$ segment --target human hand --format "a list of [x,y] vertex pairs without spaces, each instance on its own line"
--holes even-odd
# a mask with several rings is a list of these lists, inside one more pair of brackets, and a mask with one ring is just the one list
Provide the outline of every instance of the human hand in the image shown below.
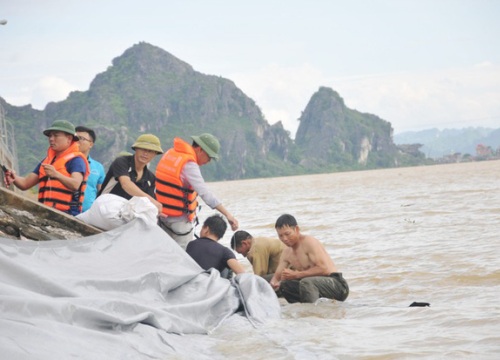
[[274,290],[277,290],[280,286],[280,281],[277,280],[273,278],[272,280],[271,278],[270,284]]
[[159,217],[162,213],[162,209],[163,205],[158,201],[154,199],[151,199],[151,200],[156,207],[157,207],[158,211],[158,215]]
[[238,220],[232,216],[228,217],[227,218],[227,219],[230,225],[232,230],[235,231],[238,229],[239,225]]
[[296,278],[297,271],[290,269],[284,269],[281,274],[281,278],[287,280],[291,280]]
[[169,216],[164,214],[160,212],[158,215],[158,218],[163,219],[165,219],[169,217]]
[[53,178],[58,178],[56,177],[60,174],[59,173],[55,168],[53,165],[47,164],[42,164],[41,166],[43,167],[47,176]]
[[4,170],[4,178],[3,180],[5,185],[8,187],[15,182],[15,171],[13,170]]

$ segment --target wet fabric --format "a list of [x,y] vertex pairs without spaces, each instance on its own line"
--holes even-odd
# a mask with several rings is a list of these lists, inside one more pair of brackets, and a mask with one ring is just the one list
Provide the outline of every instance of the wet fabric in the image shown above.
[[276,296],[273,288],[269,286],[268,282],[264,279],[262,277],[247,273],[243,273],[238,275],[232,280],[236,287],[240,295],[245,312],[249,320],[255,325],[259,325],[264,323],[266,319],[275,319],[280,317],[281,311],[279,303],[280,302],[268,301]]
[[342,273],[333,273],[328,276],[320,276],[308,277],[298,280],[286,280],[282,281],[279,289],[281,293],[289,303],[301,302],[302,303],[313,303],[320,298],[325,298],[334,299],[340,301],[344,301],[348,296],[349,292],[349,288],[346,280],[343,278]]
[[[263,308],[276,306],[278,300],[263,292],[268,301],[264,303],[255,302],[256,296],[251,291],[239,292],[240,281],[232,283],[228,280],[222,279],[217,271],[204,272],[160,227],[148,224],[142,219],[136,219],[119,228],[94,236],[73,240],[23,241],[0,238],[0,347],[4,359],[62,359],[75,357],[84,359],[165,358],[180,351],[196,356],[196,348],[184,348],[178,334],[207,334],[213,331],[226,319],[235,314],[243,301],[248,304],[246,314],[253,324],[261,323],[261,314],[276,314]],[[241,279],[242,284],[254,282],[250,279]],[[240,297],[245,292],[246,301]]]

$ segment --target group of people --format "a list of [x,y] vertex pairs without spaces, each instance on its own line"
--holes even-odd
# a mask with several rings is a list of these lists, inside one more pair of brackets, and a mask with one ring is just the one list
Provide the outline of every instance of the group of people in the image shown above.
[[[42,133],[48,138],[49,144],[46,157],[27,175],[23,177],[16,174],[14,170],[4,171],[4,181],[7,186],[13,185],[22,190],[27,190],[38,184],[38,199],[41,203],[74,216],[89,210],[96,198],[102,194],[113,194],[128,199],[136,196],[148,198],[158,210],[158,225],[165,231],[204,269],[215,268],[222,273],[229,270],[237,274],[246,272],[232,250],[218,243],[227,231],[227,222],[235,232],[231,239],[231,248],[251,262],[255,274],[264,277],[278,293],[290,302],[315,302],[318,298],[323,297],[344,301],[349,293],[348,285],[319,240],[311,236],[302,234],[295,218],[288,214],[281,215],[274,226],[279,239],[253,237],[246,231],[236,231],[239,226],[238,221],[209,189],[202,176],[200,167],[219,157],[220,143],[216,137],[207,133],[191,137],[192,144],[175,137],[173,147],[164,153],[159,138],[152,134],[141,134],[132,146],[133,154],[127,153],[118,156],[112,163],[106,173],[102,164],[90,157],[90,152],[96,141],[95,131],[85,126],[75,126],[67,120],[56,120]],[[198,206],[198,196],[206,204],[220,213],[208,217],[203,224],[199,238],[195,239],[194,228]],[[158,154],[163,154],[154,173],[148,169],[148,165]]]
[[283,214],[276,220],[275,227],[279,240],[272,238],[255,238],[247,232],[242,230],[235,232],[231,239],[231,247],[237,252],[246,257],[252,265],[254,272],[268,280],[273,288],[290,303],[300,302],[313,303],[320,298],[327,298],[343,301],[349,296],[349,288],[347,282],[337,269],[333,261],[320,241],[314,237],[300,233],[300,228],[294,216],[287,214]]

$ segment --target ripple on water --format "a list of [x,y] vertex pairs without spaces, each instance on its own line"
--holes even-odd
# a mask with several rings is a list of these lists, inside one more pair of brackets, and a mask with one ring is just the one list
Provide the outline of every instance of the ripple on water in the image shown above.
[[[274,222],[281,213],[288,212],[296,216],[303,231],[320,239],[350,285],[350,295],[345,303],[329,302],[316,304],[283,304],[283,318],[255,331],[241,333],[236,323],[215,337],[223,349],[221,358],[276,359],[397,359],[446,358],[497,359],[500,352],[500,307],[498,299],[500,294],[500,230],[500,161],[343,173],[211,184],[226,206],[238,219],[242,228],[256,235],[275,236]],[[430,307],[408,307],[413,301],[430,302]]]

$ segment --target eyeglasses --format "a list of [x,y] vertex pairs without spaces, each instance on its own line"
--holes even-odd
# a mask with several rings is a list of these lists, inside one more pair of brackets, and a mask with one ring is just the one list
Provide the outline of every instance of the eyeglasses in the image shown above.
[[84,141],[91,142],[93,141],[82,136],[78,136],[79,141]]

